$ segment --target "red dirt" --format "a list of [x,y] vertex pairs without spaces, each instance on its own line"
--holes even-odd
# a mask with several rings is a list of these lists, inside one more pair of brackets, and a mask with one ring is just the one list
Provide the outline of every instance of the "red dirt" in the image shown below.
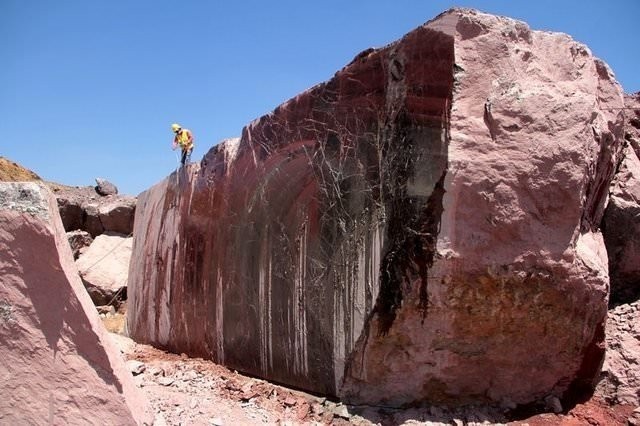
[[[165,352],[147,345],[137,344],[127,338],[112,334],[127,360],[139,361],[144,364],[144,371],[135,377],[136,382],[145,392],[155,412],[155,425],[216,425],[297,424],[368,425],[378,424],[385,425],[414,424],[427,421],[449,424],[492,424],[505,422],[500,414],[496,417],[481,413],[447,413],[437,407],[401,410],[376,407],[359,407],[347,406],[305,393],[279,386],[263,380],[246,376],[210,361]],[[540,414],[507,424],[536,426],[559,425],[565,426],[592,425],[626,425],[634,407],[626,405],[611,406],[594,398],[587,402],[578,405],[566,414]]]
[[626,425],[629,417],[633,411],[635,407],[628,405],[620,405],[610,406],[605,402],[593,398],[586,403],[576,405],[570,412],[565,415],[545,414],[536,415],[520,422],[514,422],[515,425],[526,424],[530,426],[545,426],[549,425],[560,426],[606,425]]

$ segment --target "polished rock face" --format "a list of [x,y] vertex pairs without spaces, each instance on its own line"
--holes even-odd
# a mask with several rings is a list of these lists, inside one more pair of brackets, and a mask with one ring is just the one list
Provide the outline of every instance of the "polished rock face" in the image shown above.
[[129,281],[128,329],[136,340],[157,344],[173,350],[212,358],[235,369],[353,402],[392,404],[488,402],[510,406],[551,396],[568,397],[590,387],[602,360],[608,281],[606,252],[598,229],[622,139],[622,117],[613,108],[623,106],[622,93],[607,66],[566,35],[530,31],[525,23],[454,8],[383,49],[364,51],[330,80],[302,93],[246,127],[240,139],[229,140],[211,149],[200,164],[183,168],[138,197]]
[[2,281],[0,288],[0,358],[2,362],[2,385],[0,389],[0,424],[151,424],[146,401],[140,390],[136,388],[117,349],[111,342],[80,280],[63,228],[54,197],[42,184],[23,183],[0,183],[0,274]]

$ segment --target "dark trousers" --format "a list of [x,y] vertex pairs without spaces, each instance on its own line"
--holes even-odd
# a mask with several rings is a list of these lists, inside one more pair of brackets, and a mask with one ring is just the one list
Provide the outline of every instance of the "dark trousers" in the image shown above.
[[182,149],[181,165],[185,165],[186,162],[190,161],[190,157],[192,149],[193,148],[189,148],[187,149]]

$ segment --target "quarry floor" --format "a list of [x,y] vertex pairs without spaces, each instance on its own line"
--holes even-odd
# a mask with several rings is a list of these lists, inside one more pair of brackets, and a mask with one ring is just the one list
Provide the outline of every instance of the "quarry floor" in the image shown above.
[[612,407],[593,398],[585,404],[579,404],[566,414],[541,414],[510,422],[500,413],[490,412],[447,412],[437,407],[401,410],[376,407],[359,407],[347,406],[319,397],[284,387],[259,379],[246,376],[210,361],[166,352],[147,345],[139,344],[116,332],[122,332],[123,317],[119,314],[102,320],[112,332],[110,334],[122,353],[134,375],[135,382],[147,395],[155,415],[154,426],[169,425],[303,425],[393,425],[442,424],[462,425],[499,424],[542,426],[547,425],[625,425],[634,407],[620,405]]

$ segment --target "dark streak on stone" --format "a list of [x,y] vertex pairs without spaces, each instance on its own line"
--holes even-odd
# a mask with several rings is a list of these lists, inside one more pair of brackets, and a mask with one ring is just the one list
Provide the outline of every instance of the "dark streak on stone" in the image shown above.
[[[381,262],[380,275],[380,290],[373,312],[379,316],[379,335],[386,335],[396,318],[396,311],[401,306],[403,298],[403,290],[409,290],[413,282],[418,279],[420,283],[419,296],[423,319],[426,315],[428,304],[428,271],[432,267],[436,254],[436,242],[443,210],[444,180],[447,172],[445,167],[426,202],[419,197],[408,195],[407,190],[407,183],[414,173],[414,159],[418,157],[414,143],[408,139],[407,135],[401,134],[397,136],[408,147],[397,155],[390,174],[396,178],[392,180],[392,186],[387,192],[391,196],[386,240],[391,242]],[[399,126],[400,129],[411,129],[410,125],[405,123]],[[441,160],[446,164],[446,158]]]

